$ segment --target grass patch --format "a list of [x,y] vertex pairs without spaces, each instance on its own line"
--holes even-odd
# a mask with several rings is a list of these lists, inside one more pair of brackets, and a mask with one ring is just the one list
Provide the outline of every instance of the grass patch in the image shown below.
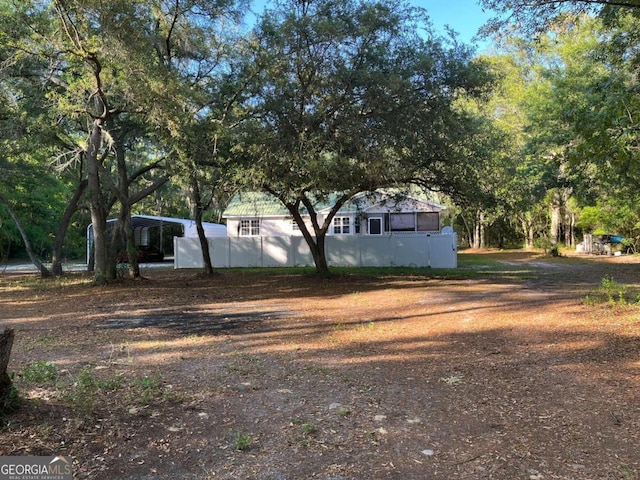
[[640,294],[628,285],[618,282],[612,277],[608,275],[603,277],[598,288],[587,295],[584,300],[586,304],[591,305],[607,304],[613,307],[636,305],[640,305]]
[[165,395],[162,379],[160,373],[152,376],[148,376],[146,375],[137,381],[134,387],[137,393],[138,401],[142,404],[146,406],[150,405],[155,399],[164,397]]
[[[529,275],[532,270],[525,265],[513,266],[492,259],[487,255],[466,254],[458,256],[458,267],[454,269],[444,269],[425,267],[392,266],[382,267],[330,267],[328,277],[318,277],[319,279],[328,278],[370,277],[407,276],[417,276],[427,278],[450,278],[454,279],[465,278],[473,278],[505,274],[510,276],[517,275]],[[262,277],[285,276],[302,276],[311,277],[315,276],[315,269],[311,267],[269,267],[267,268],[236,268],[219,270],[223,274],[231,274],[257,278]]]
[[62,398],[69,403],[79,416],[85,420],[91,418],[94,412],[96,399],[99,388],[99,384],[91,371],[91,366],[85,366],[79,372],[75,378],[73,383],[63,392]]
[[253,438],[251,434],[240,434],[240,433],[236,435],[235,442],[235,450],[240,451],[246,451],[252,446],[253,442]]
[[122,374],[109,376],[97,375],[93,365],[86,365],[75,374],[60,375],[57,367],[54,363],[46,361],[35,361],[25,366],[19,376],[17,386],[20,390],[29,389],[35,386],[47,388],[50,394],[72,408],[80,419],[86,421],[92,418],[96,409],[104,402],[113,402],[121,392],[127,392],[127,396],[122,398],[118,401],[133,401],[146,407],[158,401],[163,401],[171,398],[171,392],[165,389],[161,374],[147,375],[138,379],[127,380]]
[[57,277],[43,278],[31,274],[22,276],[18,279],[12,280],[1,287],[6,291],[26,291],[31,292],[37,296],[52,291],[59,295],[62,289],[80,286],[86,286],[88,287],[92,285],[92,279],[87,272],[68,272],[62,277]]
[[293,419],[289,425],[295,428],[295,432],[293,437],[290,441],[290,445],[296,445],[304,447],[308,447],[310,445],[312,437],[313,437],[319,432],[319,428],[315,422],[311,421],[305,421],[298,419]]
[[56,365],[49,361],[39,360],[41,361],[36,361],[29,364],[24,367],[21,373],[21,377],[23,381],[39,385],[42,385],[54,383],[58,377],[58,370]]

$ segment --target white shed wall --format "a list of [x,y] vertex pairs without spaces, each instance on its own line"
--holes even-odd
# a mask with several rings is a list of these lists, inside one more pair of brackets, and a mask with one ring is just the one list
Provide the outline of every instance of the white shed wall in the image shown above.
[[[269,219],[271,218],[260,218],[260,236],[288,236],[292,234],[291,221],[277,218]],[[231,237],[239,237],[239,231],[240,219],[227,219],[227,234]],[[251,220],[251,218],[247,218],[246,220]]]

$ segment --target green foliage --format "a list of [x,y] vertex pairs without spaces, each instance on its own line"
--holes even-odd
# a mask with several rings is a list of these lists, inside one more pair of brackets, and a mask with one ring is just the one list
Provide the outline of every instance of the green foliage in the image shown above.
[[53,383],[58,379],[58,369],[56,365],[49,361],[36,361],[27,365],[22,369],[21,376],[23,381],[43,385]]
[[301,430],[303,435],[305,436],[309,436],[315,434],[318,430],[318,429],[317,425],[313,422],[306,422],[301,425]]
[[537,237],[534,242],[534,246],[539,249],[543,250],[545,254],[549,254],[554,257],[559,257],[560,253],[558,245],[551,242],[548,238],[544,237]]
[[306,422],[298,419],[293,419],[290,424],[296,428],[292,442],[298,445],[306,447],[309,446],[311,438],[317,433],[319,429],[316,423],[311,421]]
[[248,450],[251,446],[253,442],[253,438],[251,434],[242,434],[238,433],[235,439],[235,449],[238,451],[244,451]]
[[629,286],[619,283],[609,276],[605,276],[601,281],[600,290],[606,297],[608,303],[612,305],[625,305],[627,302],[626,298]]
[[629,285],[619,283],[612,276],[605,276],[601,281],[599,288],[585,297],[585,303],[591,305],[601,304],[605,303],[612,307],[618,307],[630,305],[636,305],[640,303],[640,295],[629,288]]
[[[263,48],[256,54],[266,70],[254,79],[256,94],[247,100],[247,105],[261,121],[246,122],[248,131],[236,146],[251,162],[251,177],[258,185],[265,184],[293,203],[304,190],[323,195],[334,192],[370,190],[374,185],[387,185],[422,179],[431,186],[450,186],[460,176],[438,175],[437,170],[450,170],[463,153],[462,148],[472,136],[473,120],[458,102],[467,95],[480,95],[489,80],[483,62],[473,61],[470,50],[461,45],[448,45],[444,39],[432,36],[428,42],[421,40],[417,29],[428,28],[422,13],[408,8],[406,4],[386,2],[370,5],[348,0],[339,4],[327,1],[314,2],[303,10],[292,0],[282,4],[262,18],[255,33]],[[252,56],[246,60],[252,65],[257,61]],[[412,125],[431,125],[417,130]],[[439,162],[446,157],[449,163]]]
[[[25,158],[28,154],[20,154],[0,159],[0,168],[4,172],[0,180],[0,184],[15,213],[19,218],[35,251],[40,257],[45,258],[51,253],[53,244],[51,233],[55,231],[58,219],[64,207],[63,193],[66,187],[58,178],[46,172],[48,160],[41,158],[37,160],[32,157],[30,162]],[[0,204],[0,222],[2,226],[0,233],[0,249],[10,250],[11,256],[25,256],[21,238],[17,228],[4,207]]]
[[[18,214],[29,228],[27,235],[38,254],[49,257],[55,237],[57,227],[65,206],[69,205],[75,188],[88,173],[96,154],[101,156],[101,181],[91,183],[87,197],[95,211],[106,218],[110,209],[124,203],[134,204],[166,180],[165,160],[181,146],[177,139],[188,137],[184,130],[197,118],[206,118],[204,111],[214,111],[215,79],[229,70],[222,59],[231,48],[233,28],[228,28],[228,22],[239,18],[241,10],[234,2],[191,1],[187,8],[177,10],[169,4],[152,0],[129,2],[87,2],[79,0],[64,2],[26,2],[2,2],[0,20],[0,140],[0,158],[10,163],[11,169],[0,168],[8,174],[1,179]],[[86,216],[76,215],[76,223],[62,256],[75,257],[82,253],[82,237],[87,224]],[[0,230],[0,254],[21,242],[11,228]],[[100,254],[96,256],[98,274],[107,276],[112,272],[103,266],[106,249],[99,234]],[[96,120],[103,135],[94,136],[94,146],[87,145],[87,127]],[[202,138],[187,138],[189,145],[211,144]],[[25,165],[33,159],[37,160],[30,172]],[[208,149],[206,155],[197,153],[199,159],[211,155]],[[0,208],[0,221],[6,220]]]
[[94,412],[96,402],[96,398],[100,387],[98,381],[92,373],[92,366],[85,366],[77,374],[72,385],[64,392],[63,397],[83,419],[87,419],[91,418]]
[[111,377],[112,378],[101,379],[97,380],[97,385],[98,389],[105,392],[109,392],[116,391],[122,388],[124,385],[122,377],[121,376]]
[[56,394],[66,403],[71,406],[81,419],[87,420],[92,417],[100,400],[107,398],[109,393],[124,389],[130,391],[133,400],[147,406],[158,400],[166,400],[167,394],[163,388],[161,375],[145,376],[135,381],[125,383],[125,379],[120,375],[111,377],[101,378],[96,375],[92,365],[88,365],[79,370],[75,375],[70,376],[70,382],[64,378],[60,378],[57,368],[52,362],[38,361],[25,366],[21,375],[21,381],[44,386],[49,385],[55,387]]
[[[496,118],[513,140],[504,163],[496,164],[499,177],[503,178],[497,199],[505,208],[502,213],[516,220],[529,245],[540,234],[554,239],[557,232],[549,232],[551,208],[561,209],[564,231],[573,228],[568,219],[579,217],[579,227],[588,232],[619,233],[630,239],[640,237],[634,230],[639,222],[635,219],[640,163],[635,153],[640,143],[636,118],[631,112],[638,110],[639,98],[633,75],[638,62],[635,50],[640,33],[640,17],[628,15],[621,9],[606,19],[581,15],[566,17],[558,14],[562,7],[550,13],[541,2],[512,2],[517,17],[522,12],[544,12],[554,19],[537,37],[504,39],[507,55],[492,60],[504,77],[497,98]],[[558,192],[564,203],[557,205],[546,194],[550,191]],[[483,3],[505,8],[507,2],[498,0]],[[572,2],[558,2],[570,10]]]
[[73,378],[70,385],[59,386],[61,398],[69,404],[78,414],[83,419],[88,420],[93,416],[97,403],[100,398],[105,398],[108,393],[121,389],[124,386],[122,377],[114,377],[103,379],[98,378],[94,373],[92,365],[87,365],[80,370]]
[[142,405],[150,405],[154,399],[164,396],[162,379],[160,373],[152,376],[145,376],[137,381],[136,387],[138,400]]

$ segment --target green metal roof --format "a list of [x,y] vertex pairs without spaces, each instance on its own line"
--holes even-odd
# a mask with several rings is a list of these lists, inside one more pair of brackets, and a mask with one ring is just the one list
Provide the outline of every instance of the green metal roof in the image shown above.
[[228,206],[223,213],[223,217],[232,216],[254,216],[277,215],[277,216],[286,215],[289,213],[285,206],[276,198],[268,193],[260,192],[242,192],[233,196]]
[[[228,206],[223,213],[223,217],[252,217],[275,216],[287,216],[291,214],[284,205],[275,197],[265,192],[249,191],[251,192],[242,192],[233,196]],[[373,192],[361,192],[353,197],[344,204],[339,211],[341,214],[361,212],[371,205],[369,201]],[[317,212],[330,209],[337,201],[341,194],[339,193],[332,193],[324,196],[314,203],[314,207]],[[415,197],[420,200],[437,205],[443,209],[446,208],[441,206],[423,198]],[[300,210],[303,215],[307,213],[305,208],[302,206]]]
[[[291,214],[286,207],[275,197],[265,192],[254,192],[242,192],[233,196],[228,206],[223,213],[223,217],[272,216],[286,216]],[[314,207],[317,212],[330,208],[338,201],[340,194],[336,193],[330,193],[314,203]],[[340,210],[341,213],[353,213],[358,211],[358,198],[362,198],[362,194],[358,194],[344,204]],[[306,214],[307,212],[305,208],[301,207],[301,213]]]

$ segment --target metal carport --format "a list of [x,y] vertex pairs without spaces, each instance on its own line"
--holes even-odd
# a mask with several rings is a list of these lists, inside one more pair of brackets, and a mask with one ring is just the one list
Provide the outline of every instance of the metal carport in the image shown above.
[[[193,237],[197,237],[196,220],[157,216],[141,215],[131,215],[131,222],[135,237],[136,245],[148,245],[150,229],[159,229],[158,234],[161,242],[163,242],[165,228],[178,226],[181,227],[181,234],[171,236]],[[203,222],[206,237],[225,237],[228,233],[225,225],[213,223]],[[93,243],[93,225],[89,224],[87,228],[87,265],[89,265]],[[107,221],[107,226],[116,224],[116,219],[111,219]]]

